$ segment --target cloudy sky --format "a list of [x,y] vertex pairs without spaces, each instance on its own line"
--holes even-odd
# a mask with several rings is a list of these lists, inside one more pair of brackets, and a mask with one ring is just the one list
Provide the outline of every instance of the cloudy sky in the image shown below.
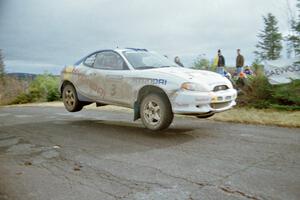
[[222,49],[228,65],[234,65],[237,48],[241,48],[248,65],[253,61],[253,53],[257,39],[256,35],[263,28],[262,17],[271,11],[279,20],[280,31],[284,34],[288,34],[288,21],[289,17],[288,6],[294,15],[296,0],[180,0],[122,0],[118,1],[106,0],[0,0],[0,48],[4,53],[7,72],[16,71],[38,73],[47,70],[54,73],[58,73],[60,68],[65,64],[73,63],[88,53],[97,49],[121,47],[137,47],[151,49],[167,55],[172,58],[178,54],[186,65],[190,65],[196,56],[205,54],[205,58],[212,59],[216,54],[217,49]]

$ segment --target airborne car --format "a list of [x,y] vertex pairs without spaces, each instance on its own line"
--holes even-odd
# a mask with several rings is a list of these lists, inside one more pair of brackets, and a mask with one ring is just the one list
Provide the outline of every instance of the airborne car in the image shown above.
[[210,117],[215,113],[227,110],[234,106],[237,93],[229,80],[216,73],[208,71],[188,69],[180,67],[163,56],[161,56],[154,52],[144,49],[124,48],[126,49],[102,50],[90,54],[71,66],[66,66],[62,71],[60,89],[65,107],[68,111],[73,112],[80,111],[86,105],[96,101],[98,106],[110,104],[134,109],[134,120],[141,118],[142,122],[148,129],[155,130],[159,130],[167,128],[172,122],[174,114],[192,115],[201,118]]

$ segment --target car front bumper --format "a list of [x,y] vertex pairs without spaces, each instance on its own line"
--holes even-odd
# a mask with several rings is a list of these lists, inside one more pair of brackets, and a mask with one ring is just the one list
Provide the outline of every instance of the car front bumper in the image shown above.
[[221,112],[229,109],[236,105],[237,91],[234,89],[226,89],[228,90],[223,90],[215,92],[207,92],[191,91],[181,90],[174,93],[170,99],[172,105],[173,113],[178,114],[195,115],[199,115],[207,113],[212,113]]

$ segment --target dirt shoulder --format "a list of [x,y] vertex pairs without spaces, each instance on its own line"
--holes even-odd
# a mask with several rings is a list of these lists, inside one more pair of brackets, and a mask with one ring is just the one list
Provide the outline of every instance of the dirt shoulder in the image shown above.
[[300,126],[300,111],[280,111],[269,109],[264,109],[242,108],[235,108],[233,109],[225,112],[219,113],[210,118],[212,120],[227,122],[232,122],[249,124],[272,125],[274,125],[284,127],[288,127],[299,128]]
[[[231,122],[248,124],[271,125],[286,127],[300,128],[300,111],[280,111],[269,109],[264,109],[242,108],[235,108],[228,111],[216,114],[212,117],[208,119],[210,120],[226,122]],[[41,103],[33,103],[4,106],[1,107],[33,107],[31,106],[38,107],[63,107],[63,102],[43,102]],[[116,106],[109,106],[111,105],[100,107],[96,107],[94,103],[90,105],[85,107],[87,109],[109,111],[128,112],[132,112],[132,109],[125,108]],[[185,117],[184,115],[179,117]]]

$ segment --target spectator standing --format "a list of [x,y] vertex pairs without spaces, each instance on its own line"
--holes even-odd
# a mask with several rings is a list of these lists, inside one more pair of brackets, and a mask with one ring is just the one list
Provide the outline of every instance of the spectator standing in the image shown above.
[[184,67],[184,66],[181,62],[179,57],[177,55],[174,59],[174,62],[178,65],[182,67]]
[[244,57],[240,54],[240,49],[237,49],[236,65],[236,71],[238,76],[241,72],[243,72],[244,61]]
[[218,51],[218,58],[217,69],[217,73],[221,74],[223,77],[224,75],[225,59],[221,52],[220,48]]

